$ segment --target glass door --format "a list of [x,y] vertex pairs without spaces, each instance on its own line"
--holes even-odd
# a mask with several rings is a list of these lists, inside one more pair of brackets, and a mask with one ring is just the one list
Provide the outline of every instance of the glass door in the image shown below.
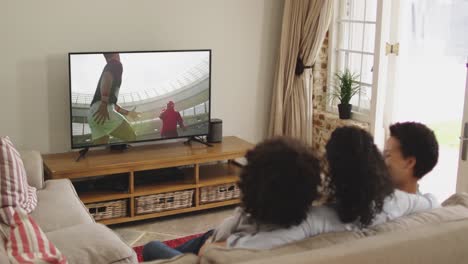
[[466,29],[468,22],[468,0],[396,0],[392,2],[392,10],[390,27],[390,44],[399,43],[397,54],[388,55],[388,87],[385,106],[384,122],[387,127],[392,123],[404,121],[415,121],[423,123],[434,130],[439,142],[439,162],[433,171],[422,179],[420,183],[420,191],[434,193],[439,200],[443,200],[456,191],[458,160],[460,143],[459,139],[461,128],[465,95],[466,68],[465,64],[468,53],[468,35]]

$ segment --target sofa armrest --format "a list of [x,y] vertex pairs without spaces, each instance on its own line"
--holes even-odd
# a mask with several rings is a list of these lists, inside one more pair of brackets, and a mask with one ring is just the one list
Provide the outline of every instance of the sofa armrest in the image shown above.
[[102,264],[119,263],[134,264],[138,263],[136,254],[133,249],[123,242],[117,234],[107,227],[101,224],[91,223],[72,226],[54,231],[45,233],[49,239],[61,252],[67,259],[70,264],[76,263],[95,264]]
[[27,150],[29,151],[19,151],[26,171],[28,183],[39,190],[44,188],[44,176],[43,161],[41,156],[38,151],[33,151]]

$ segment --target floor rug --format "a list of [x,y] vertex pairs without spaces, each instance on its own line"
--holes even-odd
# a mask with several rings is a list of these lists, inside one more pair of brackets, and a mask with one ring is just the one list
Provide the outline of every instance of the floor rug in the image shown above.
[[[165,244],[172,248],[175,248],[192,239],[198,237],[202,235],[203,234],[195,234],[197,235],[192,235],[171,240],[164,241]],[[143,258],[142,254],[143,250],[143,246],[138,246],[133,248],[137,255],[138,259],[139,262],[143,262]]]

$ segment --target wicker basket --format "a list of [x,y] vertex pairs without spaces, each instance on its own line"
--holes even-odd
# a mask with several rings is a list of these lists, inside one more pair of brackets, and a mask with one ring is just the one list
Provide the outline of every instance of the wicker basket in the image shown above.
[[153,195],[143,196],[135,198],[136,214],[142,214],[158,212],[166,211],[171,210],[191,207],[193,204],[193,198],[194,190],[187,190],[183,191],[173,192]]
[[213,186],[209,186],[201,188],[200,198],[200,203],[203,204],[220,201],[228,200],[238,198],[240,197],[240,190],[237,185],[236,183],[227,183],[229,184],[225,184]]
[[113,200],[115,201],[103,202],[99,203],[85,204],[88,209],[89,213],[93,216],[95,220],[109,219],[114,218],[124,217],[127,216],[127,200]]

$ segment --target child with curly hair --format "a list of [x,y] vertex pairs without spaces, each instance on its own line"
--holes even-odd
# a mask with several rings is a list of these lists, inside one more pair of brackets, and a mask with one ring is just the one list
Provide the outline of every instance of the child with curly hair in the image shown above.
[[[202,236],[190,241],[175,249],[170,248],[158,241],[152,241],[144,246],[143,257],[145,261],[170,258],[185,253],[191,253],[198,254],[207,240],[207,245],[214,243],[222,246],[237,247],[239,243],[238,239],[244,235],[253,234],[261,231],[266,232],[278,229],[285,229],[298,225],[305,220],[313,202],[319,198],[318,188],[321,182],[319,161],[310,148],[296,140],[285,138],[276,138],[259,143],[254,149],[249,151],[246,156],[247,164],[242,170],[240,177],[239,187],[241,191],[241,206],[235,209],[233,216],[224,220],[218,228],[209,231]],[[251,248],[262,248],[270,246],[271,241],[259,241],[257,246],[252,244]]]

